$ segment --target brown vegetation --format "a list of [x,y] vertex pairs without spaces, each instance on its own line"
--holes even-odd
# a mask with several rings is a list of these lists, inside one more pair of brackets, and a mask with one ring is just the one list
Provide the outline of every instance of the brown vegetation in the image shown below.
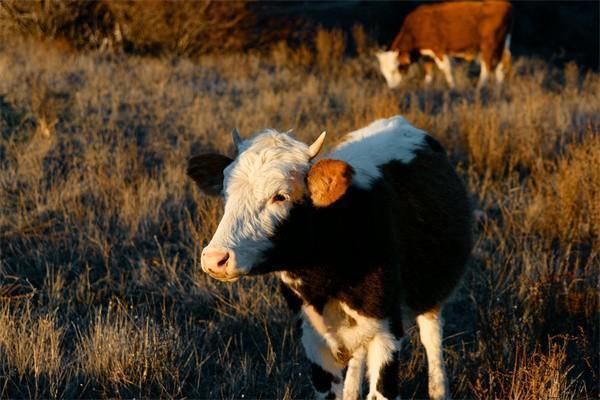
[[33,37],[68,48],[109,50],[158,55],[193,56],[215,51],[236,51],[259,44],[262,38],[257,28],[257,14],[250,9],[248,1],[227,2],[206,0],[184,2],[160,0],[143,2],[119,0],[115,1],[107,0],[92,1],[82,0],[59,1],[43,0],[27,1],[7,0],[0,3],[0,38]]
[[[112,397],[303,398],[311,396],[307,369],[293,321],[277,291],[275,277],[250,278],[230,285],[210,280],[199,272],[198,255],[218,223],[221,202],[201,195],[185,175],[186,159],[208,148],[232,154],[229,131],[235,126],[246,136],[266,126],[293,132],[307,142],[326,129],[330,145],[344,133],[377,119],[400,113],[418,127],[429,131],[447,147],[480,212],[472,263],[461,287],[446,308],[446,356],[453,394],[457,398],[567,399],[598,396],[598,283],[600,210],[600,75],[569,65],[563,72],[536,60],[516,59],[512,80],[502,89],[493,87],[478,94],[466,64],[456,68],[457,91],[448,92],[439,75],[431,88],[422,88],[417,67],[402,90],[390,91],[376,70],[364,33],[355,28],[354,39],[363,41],[359,57],[344,57],[344,36],[320,32],[312,45],[294,49],[279,43],[267,55],[247,54],[204,56],[196,63],[182,58],[171,62],[135,56],[65,53],[34,44],[0,45],[0,356],[0,397]],[[402,397],[425,397],[427,388],[426,366],[414,330],[402,360]]]

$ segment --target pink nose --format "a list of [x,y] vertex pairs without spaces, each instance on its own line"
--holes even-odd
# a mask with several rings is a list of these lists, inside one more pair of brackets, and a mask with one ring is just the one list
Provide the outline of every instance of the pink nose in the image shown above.
[[230,257],[229,251],[221,251],[211,250],[213,251],[208,251],[202,255],[203,263],[206,268],[210,270],[216,270],[225,267]]

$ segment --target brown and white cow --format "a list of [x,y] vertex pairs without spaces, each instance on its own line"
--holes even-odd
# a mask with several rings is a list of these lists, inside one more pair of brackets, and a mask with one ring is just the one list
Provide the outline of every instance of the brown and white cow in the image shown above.
[[435,139],[397,116],[376,121],[347,135],[344,141],[325,157],[315,161],[323,143],[324,133],[310,146],[274,130],[266,130],[243,142],[235,130],[233,134],[238,153],[234,159],[214,154],[199,155],[189,160],[188,173],[205,193],[223,194],[225,199],[224,215],[211,241],[203,250],[201,260],[203,270],[216,279],[231,282],[242,276],[277,272],[281,279],[282,292],[291,308],[302,315],[302,343],[312,366],[312,380],[318,398],[358,399],[366,363],[369,386],[368,400],[398,397],[398,354],[403,336],[402,315],[415,318],[428,359],[430,396],[437,400],[450,395],[442,353],[442,330],[441,307],[461,278],[471,247],[471,212],[464,187],[450,164],[443,148]]
[[456,2],[440,3],[420,6],[407,15],[399,33],[394,40],[389,51],[377,53],[380,69],[390,88],[396,87],[401,83],[402,77],[411,63],[421,56],[425,56],[426,83],[430,83],[432,79],[433,61],[444,74],[449,87],[454,87],[450,57],[462,58],[470,61],[478,57],[481,67],[478,88],[482,87],[486,82],[490,71],[495,69],[496,82],[502,82],[510,67],[511,56],[510,51],[510,31],[512,24],[512,7],[510,3],[502,1],[487,1],[483,2]]

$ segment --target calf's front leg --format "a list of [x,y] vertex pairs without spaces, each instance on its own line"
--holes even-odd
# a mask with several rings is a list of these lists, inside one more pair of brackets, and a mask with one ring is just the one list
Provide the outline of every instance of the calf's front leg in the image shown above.
[[343,396],[343,400],[358,400],[361,396],[361,388],[363,377],[366,352],[365,347],[361,347],[355,351],[348,363],[345,380],[344,379]]
[[313,306],[309,305],[304,305],[302,309],[305,316],[312,326],[316,333],[320,335],[329,347],[335,361],[344,367],[350,359],[352,355],[344,345],[337,339],[330,326],[326,322],[321,313],[317,312]]
[[369,393],[367,397],[368,400],[374,400],[395,399],[399,397],[399,355],[402,339],[396,337],[389,332],[383,331],[376,334],[369,343],[367,351],[367,363],[369,382]]
[[434,58],[434,60],[439,69],[442,71],[449,87],[453,89],[455,86],[452,70],[451,61],[449,57],[450,56],[443,54],[440,59],[437,54]]
[[321,335],[315,331],[313,327],[307,320],[303,320],[302,327],[302,343],[307,357],[311,362],[311,378],[315,393],[316,399],[342,399],[343,382],[342,371],[343,366],[336,362],[332,354],[329,346]]

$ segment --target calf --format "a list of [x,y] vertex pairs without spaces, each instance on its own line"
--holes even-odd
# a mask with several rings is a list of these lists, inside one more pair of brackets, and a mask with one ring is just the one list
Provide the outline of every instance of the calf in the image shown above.
[[462,58],[471,61],[479,55],[481,68],[478,87],[482,87],[488,79],[489,71],[495,69],[496,80],[501,83],[510,66],[510,30],[512,23],[512,7],[509,2],[497,1],[488,2],[453,2],[424,5],[419,7],[407,15],[399,33],[394,40],[389,51],[377,53],[380,69],[390,88],[398,87],[402,79],[402,75],[417,57],[426,56],[425,68],[426,72],[425,82],[429,83],[432,79],[433,61],[444,74],[449,87],[454,87],[454,80],[452,75],[450,57]]
[[404,333],[402,322],[403,313],[416,319],[428,359],[430,396],[435,399],[446,398],[449,394],[442,352],[442,305],[462,276],[471,246],[471,215],[465,189],[451,166],[441,144],[399,116],[376,121],[366,127],[353,132],[325,158],[314,161],[323,143],[325,132],[309,146],[274,130],[266,130],[243,142],[234,129],[238,154],[235,159],[213,154],[198,155],[189,161],[188,173],[205,193],[225,195],[224,215],[210,243],[204,248],[201,258],[202,269],[212,277],[229,283],[242,276],[275,272],[279,274],[283,294],[291,308],[302,316],[302,343],[312,366],[312,381],[318,398],[358,399],[366,363],[369,386],[368,400],[398,397],[398,354]]

